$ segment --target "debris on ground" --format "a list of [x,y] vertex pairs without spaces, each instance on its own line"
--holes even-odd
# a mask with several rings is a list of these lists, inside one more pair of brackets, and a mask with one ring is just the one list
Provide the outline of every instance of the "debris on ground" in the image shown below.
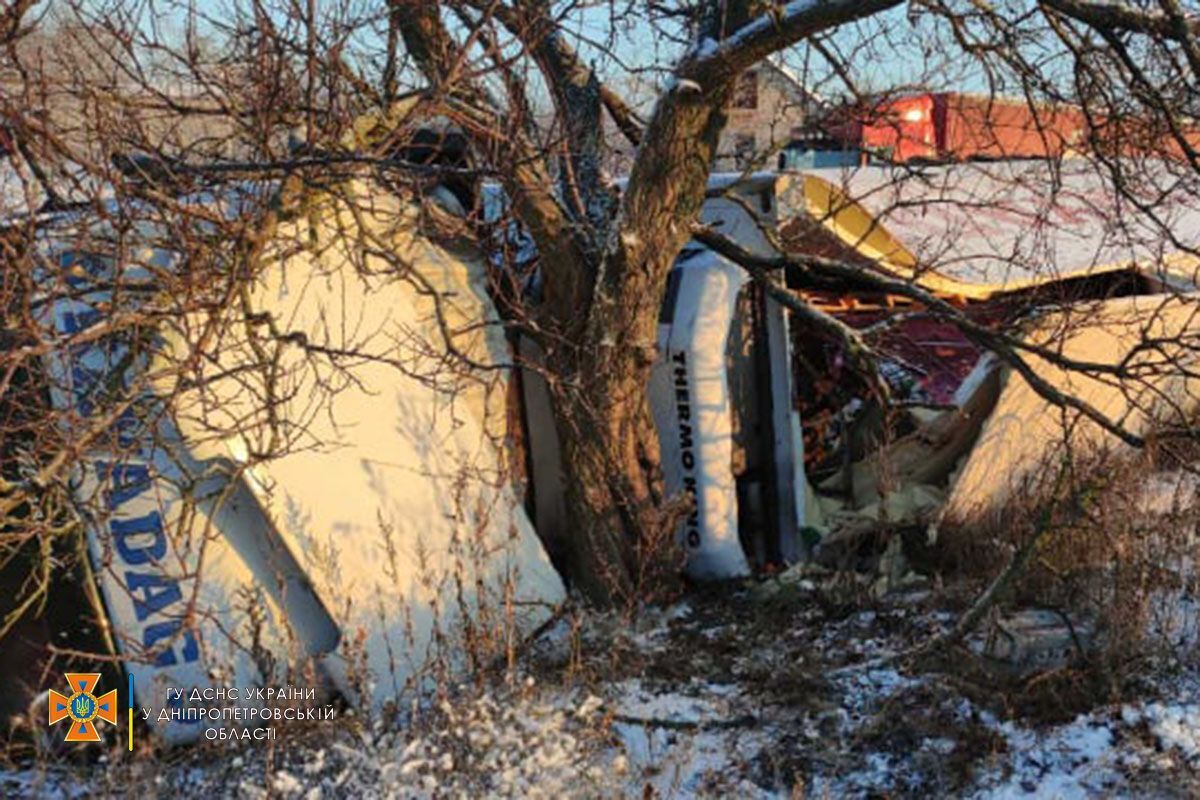
[[[672,608],[645,610],[634,619],[615,614],[560,619],[534,642],[518,666],[522,675],[485,688],[458,687],[396,727],[351,716],[335,730],[301,731],[271,755],[255,749],[204,748],[174,751],[161,769],[126,776],[161,793],[184,791],[252,797],[826,797],[1009,797],[1176,796],[1200,789],[1200,670],[1179,663],[1146,674],[1115,701],[1076,705],[1062,692],[1062,703],[1020,703],[1021,695],[1056,673],[1086,683],[1076,661],[1020,675],[992,670],[981,653],[988,641],[983,631],[941,664],[888,663],[887,659],[951,627],[960,612],[962,597],[921,589],[872,598],[861,584],[817,569],[773,592],[741,590],[733,598],[696,596]],[[75,767],[56,765],[4,773],[3,791],[70,797]],[[1037,611],[998,622],[1007,632],[1054,630],[1049,613]],[[1036,654],[1038,645],[1024,644],[1017,651]]]

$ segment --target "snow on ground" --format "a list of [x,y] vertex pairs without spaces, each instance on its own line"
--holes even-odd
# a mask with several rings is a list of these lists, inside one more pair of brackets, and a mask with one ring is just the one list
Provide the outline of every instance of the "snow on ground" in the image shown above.
[[1193,796],[1200,787],[1195,768],[1200,765],[1200,709],[1196,683],[1185,689],[1178,687],[1191,701],[1132,703],[1084,714],[1066,724],[1038,732],[1006,722],[995,725],[1004,735],[1011,754],[1004,768],[984,777],[974,797],[980,800],[1039,797],[1080,798],[1119,796]]
[[[812,623],[762,635],[751,620],[695,615],[666,615],[657,626],[630,634],[639,658],[638,677],[610,681],[607,690],[617,748],[629,759],[628,795],[649,784],[658,797],[735,796],[1049,798],[1187,796],[1200,784],[1200,674],[1188,674],[1146,686],[1147,698],[1108,705],[1049,724],[1030,719],[1002,718],[989,703],[986,675],[976,691],[964,691],[941,670],[913,672],[876,662],[906,644],[947,627],[955,614],[928,603],[928,592],[897,597],[876,609],[843,615],[800,604],[799,616]],[[797,665],[823,662],[836,666],[831,679],[812,678]],[[629,668],[629,654],[619,660]]]
[[117,752],[103,765],[23,767],[0,773],[0,796],[80,797],[92,790],[253,798],[716,797],[910,797],[1021,798],[1180,797],[1200,795],[1200,672],[1183,669],[1146,675],[1138,686],[1108,703],[1092,685],[1057,684],[1047,695],[1021,694],[1011,676],[974,672],[955,660],[916,667],[879,661],[950,626],[956,613],[930,591],[915,591],[878,600],[850,602],[809,587],[762,594],[744,590],[733,597],[699,597],[672,609],[643,612],[634,619],[591,615],[553,628],[526,653],[520,677],[454,688],[421,707],[409,726],[396,728],[348,717],[341,726],[300,732],[270,753],[250,747],[179,751],[128,762]]
[[1120,755],[1116,745],[1114,728],[1103,715],[1089,714],[1064,725],[1039,733],[1007,722],[997,725],[1011,754],[1009,760],[993,779],[985,778],[982,782],[989,785],[975,796],[981,798],[1010,798],[1037,795],[1067,798],[1098,796],[1113,791],[1120,781]]

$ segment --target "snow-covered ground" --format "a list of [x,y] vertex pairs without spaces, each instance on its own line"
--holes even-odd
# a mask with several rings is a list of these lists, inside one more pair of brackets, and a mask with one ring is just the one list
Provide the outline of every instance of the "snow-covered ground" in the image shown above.
[[522,660],[520,676],[460,688],[423,706],[410,725],[399,729],[346,717],[338,727],[304,731],[274,747],[181,751],[127,761],[115,752],[99,767],[13,767],[0,778],[0,795],[72,796],[141,786],[156,795],[315,798],[338,797],[663,797],[943,797],[996,798],[1185,797],[1200,794],[1200,673],[1161,664],[1137,679],[1106,688],[1069,668],[1038,677],[1019,677],[966,666],[967,651],[919,665],[886,661],[886,657],[950,626],[956,615],[933,591],[917,591],[856,603],[802,585],[775,591],[744,590],[729,599],[697,597],[669,609],[644,612],[635,619],[601,615],[561,621],[532,646]]

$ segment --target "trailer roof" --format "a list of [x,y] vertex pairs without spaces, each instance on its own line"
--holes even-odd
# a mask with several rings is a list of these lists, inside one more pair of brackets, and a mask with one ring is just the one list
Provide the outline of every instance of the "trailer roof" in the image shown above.
[[847,244],[900,277],[913,278],[930,289],[973,298],[1077,276],[1135,268],[1177,284],[1194,284],[1198,260],[1189,252],[1200,246],[1200,202],[1187,182],[1196,177],[1171,173],[1175,166],[1158,162],[1138,164],[1127,180],[1128,196],[1118,195],[1112,175],[1081,159],[1054,163],[1042,161],[970,163],[929,167],[871,166],[814,170],[785,179],[791,186],[779,186],[781,213],[787,215],[803,201],[807,213],[838,235]]

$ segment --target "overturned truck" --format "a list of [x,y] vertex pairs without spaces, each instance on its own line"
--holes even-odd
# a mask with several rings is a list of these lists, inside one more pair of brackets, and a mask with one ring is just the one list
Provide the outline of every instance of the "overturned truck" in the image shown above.
[[[796,340],[798,401],[804,423],[806,475],[819,497],[821,542],[816,555],[828,565],[846,565],[867,533],[907,527],[926,530],[931,540],[940,526],[970,526],[1004,517],[1014,497],[1029,497],[1046,488],[1047,476],[1066,454],[1117,448],[1160,429],[1186,430],[1193,425],[1200,395],[1193,375],[1200,334],[1196,316],[1200,207],[1164,163],[1127,164],[1129,180],[1119,188],[1101,168],[1086,161],[1017,161],[910,169],[881,167],[815,171],[774,183],[793,211],[778,230],[781,248],[833,258],[917,291],[827,292],[795,284],[805,300],[869,339],[895,403],[890,411],[880,408],[867,385],[849,369],[842,344],[817,334]],[[1140,211],[1151,201],[1159,203],[1153,216]]]
[[[1152,424],[1188,424],[1200,398],[1190,370],[1197,344],[1197,259],[1186,244],[1200,236],[1200,204],[1179,190],[1168,194],[1161,221],[1141,218],[1091,164],[1018,161],[923,168],[859,167],[712,177],[701,221],[754,256],[805,255],[827,258],[912,288],[954,312],[931,308],[906,293],[817,290],[790,272],[765,278],[869,339],[897,408],[883,410],[845,352],[845,342],[785,312],[774,293],[735,262],[694,242],[685,249],[668,278],[650,393],[668,488],[693,497],[694,510],[678,531],[694,579],[730,578],[775,570],[811,558],[844,567],[866,535],[888,528],[933,526],[1003,513],[1013,487],[1031,487],[1041,468],[1072,443],[1122,444],[1079,406],[1061,409],[1052,397],[1072,397],[1096,414],[1140,436]],[[533,454],[537,529],[551,542],[562,524],[560,469],[538,469],[557,458],[544,390],[535,374],[523,385]],[[1039,392],[1006,360],[988,352],[991,341],[1002,343],[1039,384]]]
[[[62,439],[79,455],[69,483],[89,547],[84,565],[107,646],[133,678],[139,705],[177,707],[147,720],[167,743],[193,742],[212,727],[186,714],[167,689],[297,683],[382,706],[434,668],[498,656],[549,616],[566,592],[548,557],[571,533],[563,502],[563,466],[534,341],[505,335],[490,294],[490,264],[465,223],[463,197],[437,186],[418,199],[365,179],[325,192],[298,218],[273,220],[253,274],[209,269],[201,286],[184,241],[207,241],[204,218],[186,233],[136,205],[101,215],[62,212],[39,221],[38,317],[49,401],[59,412]],[[832,342],[790,317],[771,291],[731,260],[692,243],[669,276],[650,391],[667,489],[694,502],[678,533],[696,580],[735,578],[834,553],[880,521],[934,523],[946,513],[994,513],[1044,454],[1054,413],[980,343],[905,296],[830,294],[794,287],[803,300],[868,334],[891,319],[878,343],[883,377],[906,403],[902,421],[884,426]],[[937,167],[920,173],[873,168],[714,178],[702,220],[755,254],[817,253],[913,284],[962,310],[965,319],[1034,345],[1069,322],[1078,328],[1059,355],[1113,364],[1156,356],[1138,346],[1149,323],[1159,339],[1194,336],[1194,260],[1178,251],[1140,249],[1100,223],[1094,179],[1080,174],[1050,193],[1037,164]],[[1093,384],[1032,358],[1036,374],[1117,417],[1161,418],[1164,407],[1191,414],[1196,386],[1177,370],[1141,383],[1143,392],[1102,380]],[[235,192],[195,201],[232,219],[245,199]],[[991,218],[977,210],[989,180],[1004,202]],[[1174,225],[1200,229],[1200,212],[1180,200]],[[511,459],[515,437],[523,438],[524,465]],[[786,290],[788,274],[766,279]]]

